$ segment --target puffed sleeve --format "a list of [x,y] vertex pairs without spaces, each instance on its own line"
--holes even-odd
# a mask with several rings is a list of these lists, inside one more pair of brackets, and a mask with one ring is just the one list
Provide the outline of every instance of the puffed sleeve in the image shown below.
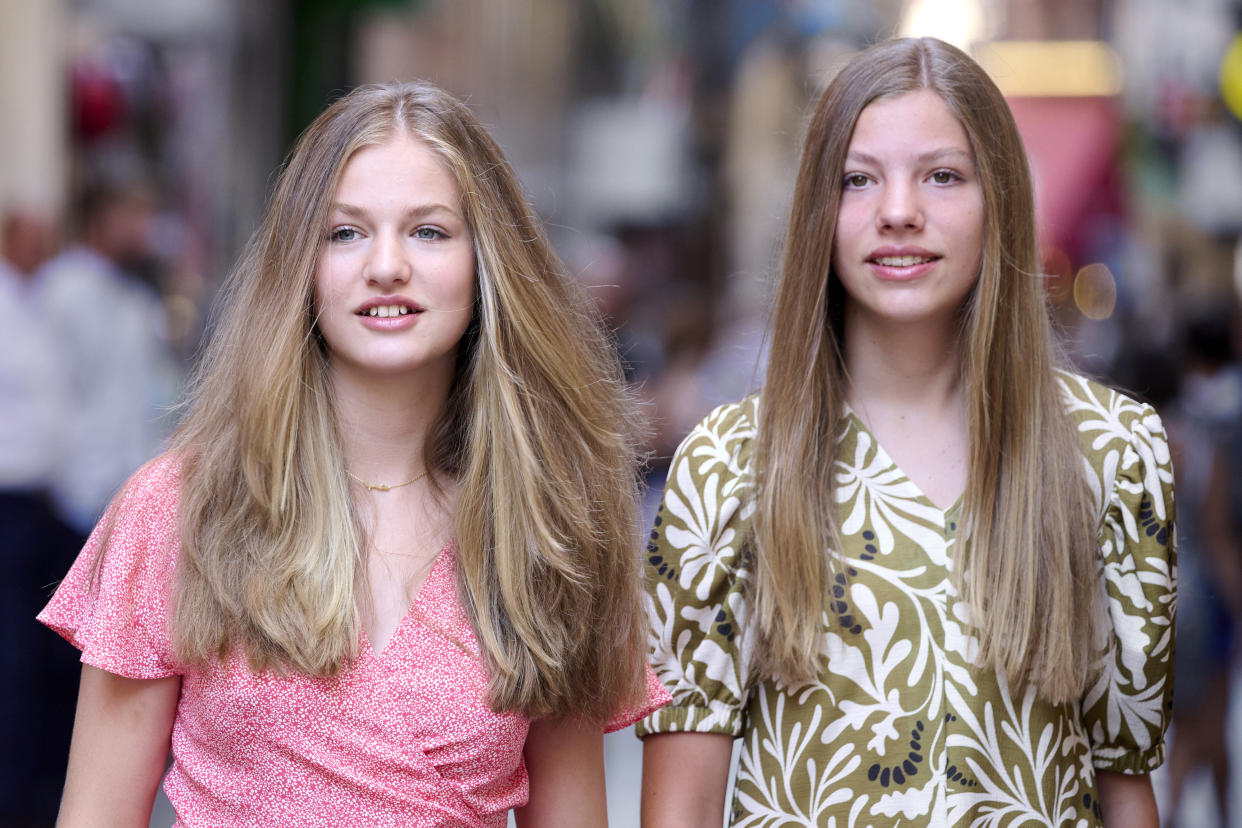
[[178,543],[177,524],[178,463],[164,455],[141,468],[117,495],[38,619],[82,651],[81,661],[117,675],[139,679],[163,678],[180,673],[173,656],[168,626],[168,597]]
[[1154,409],[1111,390],[1104,392],[1099,416],[1080,419],[1078,428],[1091,436],[1094,479],[1103,512],[1099,551],[1107,617],[1100,646],[1104,653],[1099,674],[1084,697],[1082,707],[1095,768],[1126,773],[1147,773],[1163,763],[1165,733],[1171,716],[1174,625],[1176,591],[1173,474],[1165,429]]
[[647,607],[650,623],[651,666],[672,696],[672,702],[641,721],[636,731],[640,737],[653,733],[683,731],[740,735],[749,685],[750,640],[743,588],[748,576],[745,544],[753,507],[753,477],[749,468],[757,403],[754,397],[717,408],[686,437],[674,456],[647,552]]

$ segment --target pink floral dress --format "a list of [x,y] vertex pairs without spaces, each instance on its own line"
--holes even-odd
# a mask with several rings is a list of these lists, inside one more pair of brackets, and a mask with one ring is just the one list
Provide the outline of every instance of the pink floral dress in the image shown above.
[[[168,628],[168,591],[178,551],[177,531],[178,463],[165,455],[141,470],[99,526],[114,520],[112,537],[99,569],[93,572],[101,530],[97,529],[39,619],[82,650],[82,662],[130,679],[181,677],[181,690],[171,738],[173,762],[163,786],[181,825],[280,826],[396,825],[504,827],[508,810],[527,802],[528,783],[522,752],[530,721],[518,714],[493,712],[485,702],[486,675],[473,632],[456,598],[455,558],[451,544],[440,553],[414,602],[383,652],[377,654],[364,638],[357,660],[331,679],[251,671],[240,653],[203,667],[180,664],[172,651]],[[608,730],[625,727],[668,701],[668,696],[648,669],[648,704],[615,718]]]

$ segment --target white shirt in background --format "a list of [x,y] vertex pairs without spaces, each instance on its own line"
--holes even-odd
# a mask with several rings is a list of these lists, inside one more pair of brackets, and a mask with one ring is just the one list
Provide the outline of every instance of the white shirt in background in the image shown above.
[[52,493],[62,518],[80,532],[89,531],[114,493],[136,468],[159,451],[171,423],[170,408],[178,394],[179,370],[164,337],[165,308],[156,292],[92,249],[78,245],[46,263],[36,276],[37,301],[49,330],[57,337],[66,355],[71,406],[64,433],[65,449],[52,478]]
[[63,357],[55,337],[34,304],[30,288],[19,272],[0,260],[0,490],[47,490],[60,461],[65,428],[64,420],[68,405],[68,385]]

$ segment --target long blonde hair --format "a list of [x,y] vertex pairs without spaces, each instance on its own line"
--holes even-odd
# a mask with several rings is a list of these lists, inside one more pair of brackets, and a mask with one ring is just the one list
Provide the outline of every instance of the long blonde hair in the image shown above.
[[976,63],[956,48],[933,38],[891,40],[869,48],[846,65],[821,96],[809,124],[795,190],[781,279],[771,330],[771,348],[760,409],[756,450],[757,504],[754,535],[757,562],[752,596],[761,640],[759,670],[795,684],[818,673],[821,625],[831,578],[841,569],[841,547],[833,479],[837,437],[844,422],[842,331],[844,289],[830,267],[845,155],[860,112],[876,99],[924,88],[937,92],[961,122],[970,140],[986,203],[981,275],[963,311],[962,366],[969,421],[969,466],[956,586],[975,611],[980,661],[1055,702],[1078,697],[1086,683],[1097,614],[1096,514],[1083,472],[1081,452],[1055,377],[1055,347],[1039,273],[1032,184],[1017,126],[999,90]]
[[459,594],[489,671],[489,704],[533,717],[566,713],[600,721],[643,692],[643,628],[639,605],[635,424],[618,359],[591,305],[558,260],[499,148],[465,105],[429,83],[362,86],[334,103],[302,134],[277,183],[264,219],[225,286],[221,318],[200,366],[174,448],[182,457],[179,558],[173,617],[174,642],[181,657],[199,662],[241,647],[255,670],[270,666],[331,675],[354,657],[359,639],[357,603],[365,543],[346,479],[324,349],[314,327],[314,269],[341,169],[354,152],[404,131],[433,149],[456,179],[475,248],[477,307],[458,351],[457,370],[443,413],[427,438],[426,467],[458,481],[455,533]]

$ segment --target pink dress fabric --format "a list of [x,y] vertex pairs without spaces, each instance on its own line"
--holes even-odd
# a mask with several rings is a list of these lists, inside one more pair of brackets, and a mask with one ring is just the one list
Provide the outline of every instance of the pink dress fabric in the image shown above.
[[[413,604],[382,653],[376,653],[364,637],[357,661],[330,679],[251,672],[241,654],[204,666],[184,666],[173,656],[168,629],[168,591],[178,550],[177,532],[178,464],[166,455],[141,470],[99,525],[39,619],[82,650],[82,662],[133,679],[181,676],[181,691],[172,733],[173,762],[163,787],[183,826],[505,826],[508,811],[527,802],[528,782],[522,752],[530,721],[518,714],[493,712],[485,702],[486,677],[473,632],[456,598],[455,559],[451,545],[440,553]],[[648,704],[616,717],[607,730],[624,728],[670,700],[648,668]],[[102,526],[114,520],[113,534],[99,571],[92,572]]]

